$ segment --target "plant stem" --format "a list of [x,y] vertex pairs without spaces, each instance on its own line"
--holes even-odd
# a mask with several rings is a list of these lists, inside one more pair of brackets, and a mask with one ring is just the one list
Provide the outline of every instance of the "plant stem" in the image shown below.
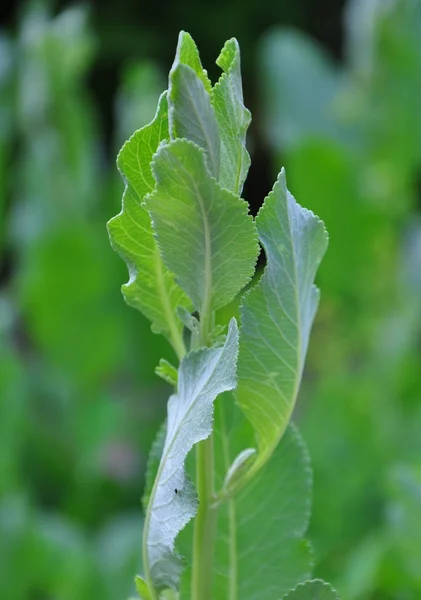
[[237,600],[238,595],[238,573],[237,564],[238,564],[237,547],[236,512],[235,501],[231,498],[228,503],[229,527],[229,570],[230,574],[229,579],[229,594],[228,596],[229,600]]
[[[212,576],[214,545],[217,512],[212,507],[214,499],[214,453],[213,432],[208,438],[197,444],[196,449],[196,482],[199,504],[194,526],[193,553],[192,580],[191,596],[192,600],[212,600]],[[209,309],[208,303],[205,303],[205,309],[201,314],[200,343],[202,347],[206,346],[213,316]]]
[[[237,554],[237,541],[236,518],[236,508],[233,499],[229,499],[227,504],[228,512],[229,538],[229,581],[228,596],[227,600],[238,600],[238,570],[237,565],[238,561]],[[229,433],[226,420],[224,406],[220,405],[219,414],[222,444],[225,468],[227,473],[232,461],[229,444]]]
[[213,435],[199,443],[196,449],[196,482],[199,501],[199,505],[194,527],[192,585],[192,600],[212,600],[212,568],[217,511],[212,508],[214,489],[214,458]]

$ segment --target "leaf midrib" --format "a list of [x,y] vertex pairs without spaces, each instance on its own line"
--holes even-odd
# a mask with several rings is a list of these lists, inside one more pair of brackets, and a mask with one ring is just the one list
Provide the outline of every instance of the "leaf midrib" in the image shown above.
[[209,318],[210,314],[212,300],[212,296],[211,292],[212,288],[212,245],[209,222],[202,196],[200,191],[195,181],[193,181],[195,191],[201,213],[204,230],[204,242],[205,246],[204,263],[204,276],[205,274],[204,283],[205,282],[203,303],[201,309],[201,317]]
[[[274,450],[285,430],[294,407],[299,388],[300,378],[299,373],[300,371],[299,366],[301,354],[301,317],[299,308],[298,285],[298,278],[296,254],[295,246],[293,240],[291,219],[288,192],[286,188],[283,174],[282,179],[282,184],[280,181],[281,193],[285,195],[286,209],[288,224],[288,237],[291,247],[291,251],[293,258],[293,264],[294,280],[293,291],[295,300],[295,304],[297,331],[297,370],[295,374],[293,394],[292,397],[294,400],[291,404],[288,414],[288,419],[285,420],[283,429],[279,433],[276,439],[270,445],[266,446],[265,459],[262,464],[264,463]],[[258,459],[255,464],[261,462]],[[282,310],[285,314],[285,310],[281,307]]]
[[[219,174],[219,167],[217,159],[214,152],[214,148],[203,121],[203,114],[198,110],[194,97],[189,88],[188,89],[188,94],[191,98],[194,114],[197,119],[198,124],[199,123],[207,145],[212,164],[213,177],[218,178]],[[179,63],[176,67],[184,67],[192,71],[196,75],[198,79],[202,84],[204,88],[206,94],[209,94],[206,89],[204,85],[202,80],[198,77],[197,73],[190,67],[183,63]],[[175,111],[174,104],[171,108],[171,111],[174,115]],[[171,89],[170,97],[172,97],[175,92]],[[209,98],[209,103],[212,109],[213,107],[210,97]],[[215,121],[216,123],[216,116]]]
[[[269,444],[260,446],[258,454],[256,459],[245,476],[242,482],[244,484],[252,480],[257,473],[264,465],[273,453],[281,438],[285,431],[295,405],[295,401],[297,397],[300,383],[299,369],[298,368],[294,381],[293,397],[294,401],[291,404],[288,414],[288,418],[284,420],[283,428],[279,432],[276,438]],[[291,245],[291,250],[293,257],[293,265],[295,286],[294,287],[295,307],[297,319],[297,328],[298,336],[297,347],[298,367],[301,354],[301,317],[299,308],[298,287],[298,279],[296,253],[291,233],[291,218],[289,206],[288,192],[283,178],[282,182],[278,181],[279,185],[282,185],[281,193],[285,194],[286,202],[286,210],[288,222],[288,227],[289,233],[288,238]],[[265,245],[261,239],[261,242],[264,247],[266,255],[269,256]],[[270,193],[274,194],[275,189]],[[259,227],[257,222],[257,227],[259,232]],[[273,200],[276,201],[276,195]],[[281,174],[284,174],[282,169]]]

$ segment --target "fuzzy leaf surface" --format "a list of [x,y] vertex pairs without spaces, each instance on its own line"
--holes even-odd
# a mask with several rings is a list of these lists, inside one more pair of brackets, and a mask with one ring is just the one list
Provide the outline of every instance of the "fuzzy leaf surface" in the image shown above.
[[145,521],[143,554],[146,580],[158,592],[166,588],[177,589],[182,568],[182,561],[174,552],[174,543],[178,534],[195,515],[197,510],[196,494],[192,483],[185,475],[185,461],[189,452],[195,444],[207,438],[212,432],[213,402],[220,393],[234,389],[236,382],[236,364],[238,349],[238,331],[235,319],[232,319],[224,346],[191,352],[181,361],[178,382],[178,391],[170,399],[168,404],[167,431],[161,460],[150,498]]
[[300,584],[293,590],[292,590],[282,597],[282,600],[340,600],[339,596],[335,590],[328,584],[321,580],[313,580]]
[[167,432],[167,424],[165,420],[158,430],[149,452],[145,477],[145,484],[142,502],[145,514],[147,511],[148,505],[150,497],[161,460],[165,443]]
[[211,92],[212,86],[206,71],[203,67],[200,59],[200,55],[197,47],[193,39],[189,33],[182,30],[179,35],[174,64],[173,66],[177,64],[184,64],[191,68],[196,74],[202,82],[207,92]]
[[169,81],[169,115],[171,138],[185,138],[194,142],[205,151],[208,167],[211,174],[217,179],[219,178],[220,164],[220,142],[218,126],[209,94],[206,90],[202,81],[194,71],[189,66],[182,64],[175,64],[171,71]]
[[183,291],[175,282],[173,276],[163,264],[158,247],[154,239],[149,214],[142,205],[145,196],[153,190],[155,183],[150,166],[153,156],[162,140],[169,138],[168,125],[168,112],[166,92],[160,98],[156,116],[151,123],[138,131],[125,143],[118,156],[117,163],[126,185],[124,194],[122,211],[108,222],[108,230],[112,247],[127,263],[130,277],[129,282],[121,287],[126,303],[142,312],[151,321],[154,331],[164,334],[172,343],[178,353],[182,354],[182,324],[176,316],[175,311],[177,306],[189,307],[190,303]]
[[154,192],[147,197],[146,204],[151,215],[165,264],[175,275],[177,281],[194,303],[196,309],[201,313],[209,312],[228,304],[250,279],[253,273],[258,252],[257,233],[253,219],[248,213],[248,204],[236,195],[221,187],[208,171],[203,150],[190,141],[178,139],[160,147],[154,158],[152,168],[157,184]]
[[216,62],[223,72],[219,80],[213,88],[211,97],[219,130],[221,145],[220,152],[221,156],[219,181],[221,185],[237,194],[241,194],[250,164],[250,158],[246,148],[246,133],[251,120],[251,113],[244,107],[241,75],[240,52],[238,41],[234,38],[226,42]]
[[319,299],[319,292],[313,283],[318,266],[327,247],[327,235],[324,225],[312,212],[301,207],[287,190],[285,176],[282,170],[272,191],[266,199],[256,219],[260,241],[266,253],[267,265],[260,281],[245,297],[241,309],[241,324],[237,401],[255,430],[259,452],[253,467],[257,470],[272,454],[288,425],[299,389],[311,329]]
[[[296,427],[290,426],[273,455],[249,485],[220,507],[218,515],[214,570],[214,588],[212,596],[215,600],[235,599],[242,600],[272,600],[310,576],[312,559],[310,546],[304,538],[310,513],[312,476],[307,451]],[[224,475],[243,447],[251,442],[250,426],[241,413],[233,416],[223,397],[217,401],[215,424],[215,440],[217,483],[222,487]]]
[[185,138],[194,142],[204,150],[206,155],[208,168],[213,176],[218,179],[220,167],[220,140],[218,126],[211,100],[210,94],[212,87],[206,73],[201,64],[199,53],[194,41],[188,33],[180,32],[175,59],[169,77],[169,124],[171,139],[180,138]]

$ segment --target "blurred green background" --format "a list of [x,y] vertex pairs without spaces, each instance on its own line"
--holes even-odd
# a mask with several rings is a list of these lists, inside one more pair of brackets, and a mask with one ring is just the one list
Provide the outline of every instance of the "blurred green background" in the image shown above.
[[213,80],[218,76],[214,61],[225,39],[236,35],[242,48],[245,99],[254,116],[248,142],[253,164],[244,195],[256,212],[280,167],[285,164],[290,188],[299,201],[326,221],[331,243],[318,277],[323,297],[314,330],[296,418],[308,443],[314,467],[314,508],[310,531],[315,557],[315,574],[334,582],[345,600],[420,600],[421,590],[421,2],[417,0],[351,0],[345,5],[337,0],[215,1],[210,4],[105,0],[79,6],[66,2],[8,4],[1,9],[4,25],[0,33],[0,594],[1,600],[121,600],[133,592],[133,574],[140,569],[141,497],[147,451],[163,418],[169,389],[153,373],[160,357],[172,358],[170,351],[139,314],[124,305],[119,287],[128,279],[124,264],[110,249],[104,223],[118,211],[123,187],[115,168],[115,154],[125,139],[152,117],[159,93],[163,90],[181,27],[193,34]]

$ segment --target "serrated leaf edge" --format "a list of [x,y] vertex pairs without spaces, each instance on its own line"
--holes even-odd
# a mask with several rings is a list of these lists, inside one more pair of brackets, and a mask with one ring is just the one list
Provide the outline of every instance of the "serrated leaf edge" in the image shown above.
[[290,590],[285,594],[282,596],[280,600],[287,600],[291,593],[292,593],[303,588],[309,584],[316,583],[320,583],[324,586],[323,587],[327,588],[335,594],[336,594],[336,599],[334,600],[341,600],[339,596],[337,591],[328,583],[323,580],[319,579],[315,579],[311,580],[308,580],[299,584],[294,588]]
[[[163,466],[163,462],[164,456],[168,454],[171,449],[171,444],[166,449],[166,439],[159,466],[151,493],[149,497],[148,509],[146,513],[144,531],[144,547],[143,551],[145,572],[147,573],[146,579],[151,585],[155,585],[151,576],[150,565],[148,560],[147,543],[147,535],[152,513],[150,509],[150,502],[153,497]],[[239,345],[238,338],[238,327],[234,316],[230,321],[226,344],[231,334],[233,337],[233,342],[238,356],[238,349]],[[219,348],[203,348],[196,350],[192,350],[182,359],[187,360],[194,355],[209,353],[218,349]],[[172,553],[175,558],[181,559],[175,551],[175,539],[183,527],[194,517],[194,513],[187,521],[184,526],[180,528],[174,539],[170,542],[169,547]],[[196,443],[201,440],[192,443],[190,439],[190,447],[184,456],[183,462],[185,483],[190,479],[187,474],[185,468],[185,461],[188,454]],[[221,349],[221,354],[214,366],[212,372],[207,376],[207,381],[211,380],[225,350],[225,346]],[[212,426],[210,426],[209,434],[200,440],[207,439],[212,431]],[[191,403],[186,413],[190,412],[195,403]],[[213,412],[215,396],[211,404],[211,411]],[[172,431],[172,441],[177,437]],[[180,373],[183,368],[183,361],[180,366]],[[196,390],[197,395],[196,400],[201,394]],[[225,391],[232,389],[235,385],[230,388],[226,387]],[[197,503],[193,509],[197,512]],[[155,592],[155,586],[152,591]]]
[[[210,94],[211,98],[211,102],[214,107],[215,93],[221,86],[224,80],[229,80],[235,66],[236,61],[240,62],[240,49],[238,41],[235,37],[233,37],[226,41],[216,61],[217,66],[221,68],[222,72],[212,89]],[[250,110],[245,106],[243,94],[239,99],[242,106],[246,114],[247,118],[243,126],[240,131],[245,136],[252,120],[252,115]],[[222,60],[226,49],[230,44],[234,44],[235,47],[233,59],[230,61],[229,65],[225,65]],[[240,161],[239,168],[236,178],[236,189],[240,195],[242,191],[240,184],[241,168],[244,162]],[[251,160],[245,144],[244,144],[243,148],[244,152],[243,155],[250,168]]]
[[[301,383],[302,372],[296,376],[296,387],[293,395],[294,399],[289,412],[289,419],[285,422],[284,426],[272,448],[265,452],[265,456],[262,461],[260,448],[249,470],[245,475],[244,480],[244,484],[249,478],[251,479],[264,465],[273,453],[275,449],[280,442],[288,426],[291,422],[291,417],[295,406]],[[284,190],[287,195],[289,194],[299,208],[312,217],[319,224],[323,226],[323,231],[326,238],[326,245],[328,244],[329,238],[325,224],[313,211],[300,205],[289,191],[287,187],[285,169],[282,168],[272,189],[266,197],[256,216],[255,221],[257,223],[263,210],[276,200],[274,192],[276,185],[282,185]],[[243,309],[246,299],[256,293],[263,277],[267,276],[268,265],[266,264],[264,269],[261,275],[254,285],[246,290],[242,295],[239,309],[240,313],[240,348],[241,346],[241,335],[243,327]],[[311,287],[319,293],[318,287],[313,283]],[[265,248],[258,237],[261,246],[266,255]],[[293,263],[296,264],[296,259]],[[240,479],[239,483],[242,483]]]
[[[116,164],[125,186],[122,198],[122,206],[120,212],[107,222],[107,229],[111,246],[116,253],[123,259],[127,266],[129,274],[129,280],[121,286],[121,290],[126,303],[130,306],[134,306],[124,291],[137,279],[139,272],[132,261],[126,254],[122,248],[114,240],[110,229],[110,225],[119,223],[120,227],[126,208],[125,201],[126,195],[129,191],[130,184],[126,175],[122,158],[127,149],[134,141],[137,135],[145,129],[149,127],[157,120],[162,102],[168,96],[168,92],[164,91],[159,98],[156,111],[152,120],[143,127],[136,130],[123,145],[117,156]],[[157,326],[152,323],[151,328],[154,333],[161,333],[169,335],[169,340],[173,347],[179,359],[184,355],[185,350],[181,332],[177,326],[176,316],[171,309],[170,301],[164,280],[163,262],[161,256],[159,248],[155,241],[155,246],[152,258],[156,275],[156,285],[162,309],[164,313],[168,328],[168,332]],[[144,204],[144,198],[139,198],[135,188],[131,186],[133,192],[137,198],[142,209],[146,211]],[[160,146],[164,141],[162,139]]]

